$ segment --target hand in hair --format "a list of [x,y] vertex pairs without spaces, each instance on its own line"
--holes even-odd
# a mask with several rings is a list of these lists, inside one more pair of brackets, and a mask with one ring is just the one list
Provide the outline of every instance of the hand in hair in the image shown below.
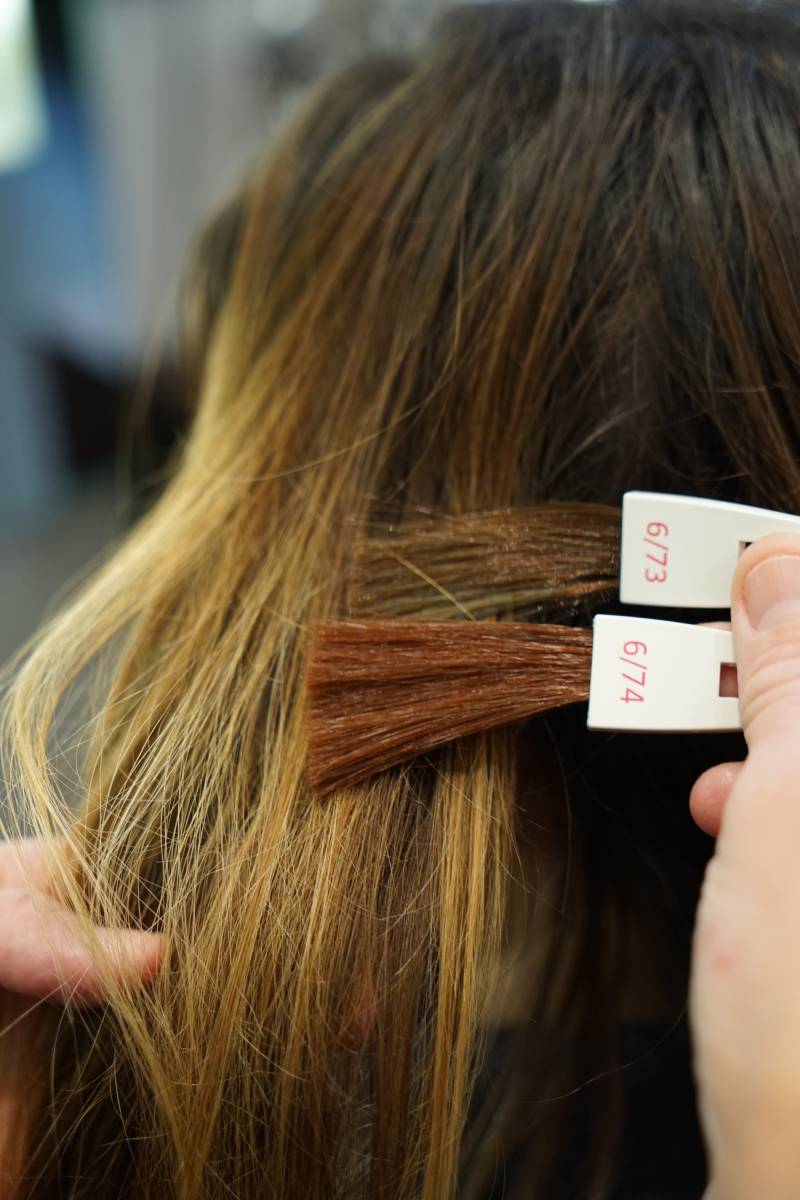
[[742,557],[733,583],[732,618],[738,668],[741,711],[749,753],[745,764],[724,764],[704,774],[694,787],[691,803],[696,822],[719,839],[708,869],[698,910],[694,944],[691,1005],[700,1106],[710,1157],[713,1200],[744,1200],[756,1196],[792,1200],[800,1194],[800,874],[797,863],[800,846],[800,537],[776,535],[757,542]]
[[[46,892],[48,872],[44,854],[35,840],[0,843],[0,1035],[13,1040],[16,1064],[29,1064],[28,1050],[37,1035],[37,1010],[41,1001],[86,1006],[101,1004],[108,996],[108,983],[94,950],[75,916]],[[124,987],[138,987],[152,978],[164,958],[165,943],[159,935],[144,931],[96,928],[97,950],[105,961],[113,981]],[[36,1086],[27,1071],[24,1080],[11,1068],[0,1082],[0,1197],[13,1196],[22,1146],[8,1144],[8,1130],[20,1130],[19,1114],[23,1106],[31,1104]]]
[[[62,905],[45,892],[46,864],[40,847],[33,839],[0,845],[0,998],[4,992],[46,1001],[92,1005],[101,1003],[106,997],[108,989],[97,960],[76,918]],[[114,979],[123,987],[145,983],[155,974],[163,958],[164,944],[160,935],[137,930],[96,928],[98,948],[106,957]]]

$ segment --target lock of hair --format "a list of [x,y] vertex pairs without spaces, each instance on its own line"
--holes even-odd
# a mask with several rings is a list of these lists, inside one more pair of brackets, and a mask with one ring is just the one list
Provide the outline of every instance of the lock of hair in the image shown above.
[[447,619],[460,612],[480,620],[500,614],[527,619],[578,611],[582,602],[590,597],[595,605],[613,597],[618,589],[621,514],[618,508],[585,503],[551,503],[525,508],[509,508],[456,516],[421,512],[394,526],[389,522],[367,524],[357,540],[350,582],[349,615],[358,620],[384,615],[425,620]]
[[588,698],[593,638],[590,629],[522,623],[372,620],[322,622],[314,628],[308,668],[308,771],[313,790],[320,796],[362,780],[464,736],[514,722]]

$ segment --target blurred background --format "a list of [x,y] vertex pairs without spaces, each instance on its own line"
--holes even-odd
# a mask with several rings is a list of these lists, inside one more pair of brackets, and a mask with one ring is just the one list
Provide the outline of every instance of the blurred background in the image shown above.
[[0,0],[0,661],[5,661],[102,550],[134,518],[143,480],[156,471],[180,425],[179,406],[161,372],[143,446],[130,454],[129,416],[147,358],[168,340],[182,264],[199,220],[229,192],[307,86],[374,46],[400,49],[419,36],[448,0]]

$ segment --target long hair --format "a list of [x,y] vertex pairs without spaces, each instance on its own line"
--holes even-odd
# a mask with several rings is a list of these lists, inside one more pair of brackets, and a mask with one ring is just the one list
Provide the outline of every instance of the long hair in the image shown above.
[[[522,1196],[610,1195],[624,1106],[619,1030],[644,1011],[680,1028],[694,899],[707,851],[685,813],[688,781],[720,748],[713,740],[587,736],[580,709],[471,737],[318,802],[305,774],[304,675],[311,627],[345,611],[355,539],[362,527],[562,500],[615,506],[630,486],[687,492],[798,510],[800,424],[800,34],[793,4],[541,2],[465,6],[443,21],[413,61],[370,60],[324,86],[200,241],[187,292],[185,346],[193,421],[160,498],[73,601],[32,641],[9,686],[2,725],[11,828],[25,827],[52,846],[53,886],[85,921],[160,929],[170,944],[169,965],[138,995],[118,987],[97,1012],[42,1012],[29,1067],[38,1109],[26,1130],[23,1197],[172,1200],[438,1200],[484,1196],[514,1158]],[[475,1092],[488,1037],[498,1024],[523,1026],[525,1046]],[[501,621],[510,614],[489,594],[453,600]],[[565,588],[564,610],[579,623],[593,608]]]

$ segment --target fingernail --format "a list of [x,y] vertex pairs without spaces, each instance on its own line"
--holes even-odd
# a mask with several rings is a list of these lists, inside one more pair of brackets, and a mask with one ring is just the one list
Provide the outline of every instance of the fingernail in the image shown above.
[[800,619],[800,555],[785,555],[766,559],[753,568],[745,579],[743,591],[750,622],[754,629],[766,629]]

